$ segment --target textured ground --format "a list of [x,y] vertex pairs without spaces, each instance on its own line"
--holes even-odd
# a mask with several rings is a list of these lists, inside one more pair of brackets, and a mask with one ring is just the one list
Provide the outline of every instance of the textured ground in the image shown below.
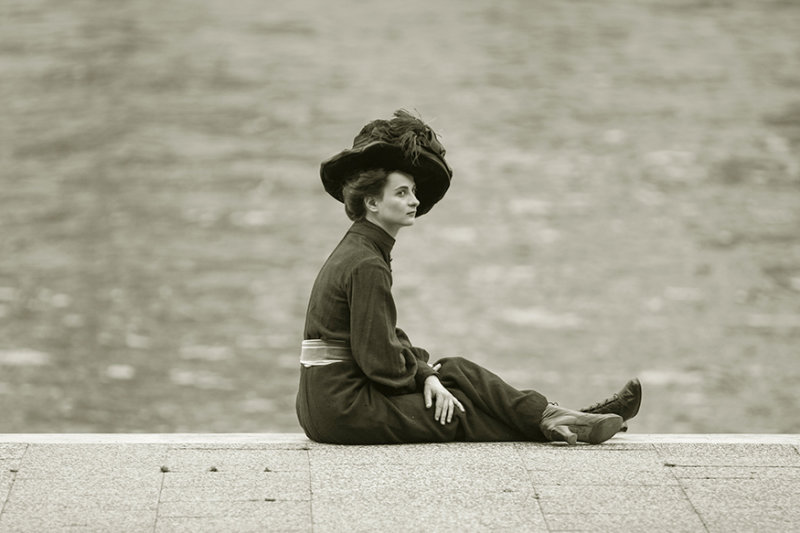
[[363,123],[400,107],[416,109],[441,132],[456,177],[443,203],[400,236],[393,265],[401,328],[434,354],[474,357],[516,385],[536,388],[566,406],[595,401],[639,374],[646,400],[632,432],[799,432],[800,320],[800,38],[800,4],[782,1],[505,2],[417,1],[386,3],[299,1],[279,5],[251,0],[100,1],[10,0],[0,6],[0,395],[0,432],[298,431],[293,408],[304,307],[315,271],[348,225],[341,207],[324,195],[317,176],[319,162],[347,145]]
[[637,435],[616,437],[604,445],[572,447],[535,443],[456,444],[392,446],[332,446],[308,442],[303,435],[0,435],[0,530],[12,532],[69,531],[241,532],[248,531],[508,531],[673,532],[797,531],[800,515],[796,502],[800,492],[800,438],[788,435]]

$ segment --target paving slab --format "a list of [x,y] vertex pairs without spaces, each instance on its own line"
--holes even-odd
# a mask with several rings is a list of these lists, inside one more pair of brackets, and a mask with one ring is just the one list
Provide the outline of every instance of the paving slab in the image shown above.
[[262,533],[268,532],[273,533],[306,532],[310,531],[310,515],[299,515],[295,517],[287,514],[283,511],[277,511],[273,514],[239,517],[240,516],[211,517],[169,517],[159,518],[155,528],[148,530],[158,533]]
[[800,467],[800,455],[794,446],[786,444],[777,444],[769,445],[750,443],[733,443],[722,446],[711,446],[707,444],[684,444],[654,444],[655,448],[663,458],[665,463],[683,466],[767,466],[782,467],[787,466]]
[[199,474],[165,473],[163,480],[159,502],[208,502],[233,501],[309,501],[311,497],[308,472],[234,472],[204,472]]
[[800,467],[763,467],[743,466],[676,466],[669,469],[676,480],[683,479],[749,479],[768,480],[773,479],[788,480],[800,485]]
[[547,513],[545,516],[548,532],[568,532],[615,533],[646,533],[664,531],[672,533],[690,533],[706,531],[705,526],[698,515],[690,513],[674,513],[656,512],[646,509],[637,512],[623,513]]
[[685,488],[686,495],[693,503],[709,531],[800,531],[800,509],[797,504],[800,500],[800,484],[795,480],[770,479],[766,481],[762,479],[685,479],[680,482]]
[[213,531],[217,532],[238,531],[309,531],[312,520],[310,502],[306,501],[262,501],[226,502],[215,502],[211,504],[203,502],[164,502],[159,509],[155,531]]
[[534,486],[551,485],[557,485],[570,487],[581,486],[639,486],[643,487],[650,486],[680,486],[677,478],[665,469],[659,470],[636,470],[601,468],[588,468],[586,469],[566,469],[562,471],[547,470],[543,471],[537,470],[529,471],[528,476]]
[[153,531],[156,521],[156,510],[138,510],[134,512],[117,510],[105,510],[93,512],[88,512],[83,509],[75,509],[67,507],[62,507],[45,512],[35,514],[28,512],[4,512],[0,517],[0,531],[17,533],[70,532],[86,532],[90,531],[105,532],[134,532]]
[[546,531],[545,521],[537,502],[532,494],[505,493],[486,495],[479,498],[469,495],[448,492],[445,483],[438,493],[426,492],[421,494],[398,491],[390,493],[371,493],[349,494],[344,497],[325,497],[313,500],[313,531],[318,532],[365,531]]
[[544,514],[583,513],[635,514],[645,510],[651,513],[655,513],[662,508],[676,514],[691,512],[691,505],[680,486],[582,486],[540,485],[535,488]]
[[665,461],[654,447],[627,449],[610,448],[606,449],[600,446],[551,447],[541,446],[520,445],[519,453],[527,470],[558,471],[575,469],[584,470],[597,467],[601,464],[602,469],[648,470],[657,470],[663,467]]
[[313,443],[301,435],[0,435],[0,531],[313,531],[628,531],[726,531],[797,530],[800,518],[800,435],[621,435],[600,446],[535,443],[460,443],[381,446],[338,446]]
[[527,473],[519,464],[508,464],[489,469],[473,464],[444,464],[436,469],[418,468],[413,462],[405,465],[335,465],[325,468],[316,469],[311,472],[311,489],[316,497],[351,494],[379,493],[410,492],[420,494],[428,493],[433,494],[442,493],[445,488],[448,494],[465,495],[469,497],[476,497],[481,494],[506,493],[520,493],[532,491]]
[[22,458],[28,446],[26,443],[0,443],[0,461],[18,460]]
[[779,509],[763,509],[756,511],[748,509],[733,509],[720,512],[716,511],[703,511],[702,517],[705,528],[709,533],[752,532],[795,532],[800,531],[799,521],[796,513],[787,513]]
[[463,464],[468,461],[476,461],[487,467],[507,464],[510,456],[514,459],[519,443],[457,443],[414,444],[385,446],[366,446],[312,445],[309,450],[309,460],[313,470],[332,464],[367,465],[384,465],[393,464],[408,465],[410,460],[419,467],[439,467],[443,464]]
[[4,512],[10,492],[15,479],[15,474],[4,469],[0,471],[0,518]]
[[243,518],[263,516],[271,517],[284,515],[289,516],[301,516],[307,519],[306,525],[310,523],[310,513],[311,505],[308,500],[304,501],[274,500],[262,498],[258,499],[239,501],[170,501],[161,503],[158,510],[158,518],[178,518],[182,517],[203,518]]
[[124,476],[137,476],[142,472],[150,471],[154,472],[159,471],[166,459],[167,447],[162,445],[138,444],[98,444],[86,443],[72,444],[32,443],[28,448],[20,465],[17,478],[39,478],[50,479],[58,477],[77,477],[97,475],[108,476],[118,473]]
[[105,476],[97,474],[90,477],[79,478],[57,477],[51,479],[33,478],[14,479],[13,487],[6,501],[5,511],[10,512],[36,511],[43,508],[66,507],[78,507],[90,509],[155,509],[158,503],[162,474],[145,472],[134,476]]
[[665,467],[663,459],[652,445],[627,447],[581,446],[567,448],[563,447],[549,447],[520,445],[520,455],[534,485],[562,485],[569,486],[594,485],[678,485],[677,480],[671,471]]
[[23,457],[28,446],[27,444],[0,443],[0,515],[5,509],[12,485],[16,479]]
[[241,472],[245,471],[260,472],[297,471],[309,471],[309,459],[307,450],[288,450],[255,448],[239,449],[229,448],[173,448],[168,451],[165,463],[170,472],[207,472],[213,470],[221,472],[230,471]]
[[0,445],[15,444],[27,445],[31,443],[44,444],[120,444],[125,445],[138,444],[158,444],[193,447],[203,446],[218,447],[233,445],[238,448],[247,446],[266,447],[274,445],[279,448],[295,447],[299,449],[313,443],[305,435],[298,433],[113,433],[39,433],[32,434],[12,433],[10,434],[0,434]]

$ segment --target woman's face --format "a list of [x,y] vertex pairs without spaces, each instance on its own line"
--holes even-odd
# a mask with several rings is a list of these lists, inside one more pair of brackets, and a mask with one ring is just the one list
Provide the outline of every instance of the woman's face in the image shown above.
[[380,226],[394,237],[401,227],[413,225],[415,220],[416,212],[419,202],[415,195],[416,189],[413,177],[402,172],[396,171],[388,175],[381,197],[368,200],[368,219]]

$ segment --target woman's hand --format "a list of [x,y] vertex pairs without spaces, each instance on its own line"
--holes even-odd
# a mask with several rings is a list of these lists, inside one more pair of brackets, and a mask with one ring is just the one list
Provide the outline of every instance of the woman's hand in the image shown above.
[[463,413],[465,410],[461,403],[444,387],[436,376],[429,376],[424,383],[424,397],[426,408],[430,408],[433,404],[433,400],[435,400],[435,406],[434,419],[443,425],[450,422],[457,406]]

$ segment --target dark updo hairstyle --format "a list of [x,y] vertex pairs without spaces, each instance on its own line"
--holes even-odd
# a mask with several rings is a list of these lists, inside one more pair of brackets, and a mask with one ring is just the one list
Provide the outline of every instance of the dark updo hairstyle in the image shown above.
[[381,197],[390,172],[383,169],[371,169],[369,170],[359,171],[348,178],[342,190],[346,214],[352,221],[359,221],[365,219],[366,215],[366,210],[365,199],[369,197]]

